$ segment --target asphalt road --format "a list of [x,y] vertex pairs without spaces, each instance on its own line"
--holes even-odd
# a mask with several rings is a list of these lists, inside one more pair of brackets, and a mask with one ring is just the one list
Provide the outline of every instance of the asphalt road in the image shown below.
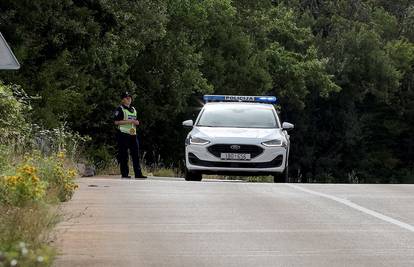
[[97,178],[91,179],[81,178],[79,182],[80,188],[69,203],[65,204],[64,209],[69,219],[59,225],[57,245],[61,251],[55,266],[238,266],[371,266],[414,266],[414,185],[353,185],[331,184],[266,184],[216,181],[186,182],[182,179],[155,178],[146,180],[128,180]]

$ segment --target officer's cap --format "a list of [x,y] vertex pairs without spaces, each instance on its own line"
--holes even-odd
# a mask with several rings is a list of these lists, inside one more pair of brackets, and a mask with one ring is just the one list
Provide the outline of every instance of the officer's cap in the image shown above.
[[123,92],[121,95],[121,99],[128,97],[131,97],[132,99],[132,95],[128,92]]

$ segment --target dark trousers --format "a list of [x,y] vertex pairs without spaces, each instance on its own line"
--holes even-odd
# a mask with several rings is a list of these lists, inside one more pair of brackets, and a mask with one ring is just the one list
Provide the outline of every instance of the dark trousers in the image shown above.
[[136,176],[142,175],[141,168],[139,162],[139,145],[138,140],[136,135],[131,135],[117,131],[118,153],[118,161],[120,165],[120,169],[122,177],[126,177],[129,175],[128,160],[129,156],[128,153],[128,149],[132,159],[133,167]]

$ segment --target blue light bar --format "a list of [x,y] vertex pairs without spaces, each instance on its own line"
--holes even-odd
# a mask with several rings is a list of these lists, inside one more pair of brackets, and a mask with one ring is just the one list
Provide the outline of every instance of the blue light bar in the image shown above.
[[207,104],[207,102],[253,102],[264,103],[275,104],[277,100],[278,99],[274,96],[244,96],[224,95],[206,95],[204,96],[204,100]]

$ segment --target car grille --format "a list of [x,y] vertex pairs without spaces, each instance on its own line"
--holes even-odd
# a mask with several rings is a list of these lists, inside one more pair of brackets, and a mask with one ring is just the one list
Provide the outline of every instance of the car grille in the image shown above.
[[[255,158],[263,152],[263,148],[260,147],[255,145],[243,145],[237,144],[239,145],[233,144],[214,144],[216,145],[212,145],[207,148],[209,152],[215,156],[220,158],[221,157],[221,153],[241,153],[250,154],[251,158]],[[230,148],[233,146],[238,146],[239,148],[238,150]]]
[[269,168],[280,167],[283,161],[283,156],[281,155],[277,156],[276,158],[271,161],[267,162],[230,162],[222,161],[218,162],[212,161],[207,161],[201,160],[196,156],[192,153],[189,153],[188,157],[191,164],[199,166],[208,167],[218,167],[239,168]]

